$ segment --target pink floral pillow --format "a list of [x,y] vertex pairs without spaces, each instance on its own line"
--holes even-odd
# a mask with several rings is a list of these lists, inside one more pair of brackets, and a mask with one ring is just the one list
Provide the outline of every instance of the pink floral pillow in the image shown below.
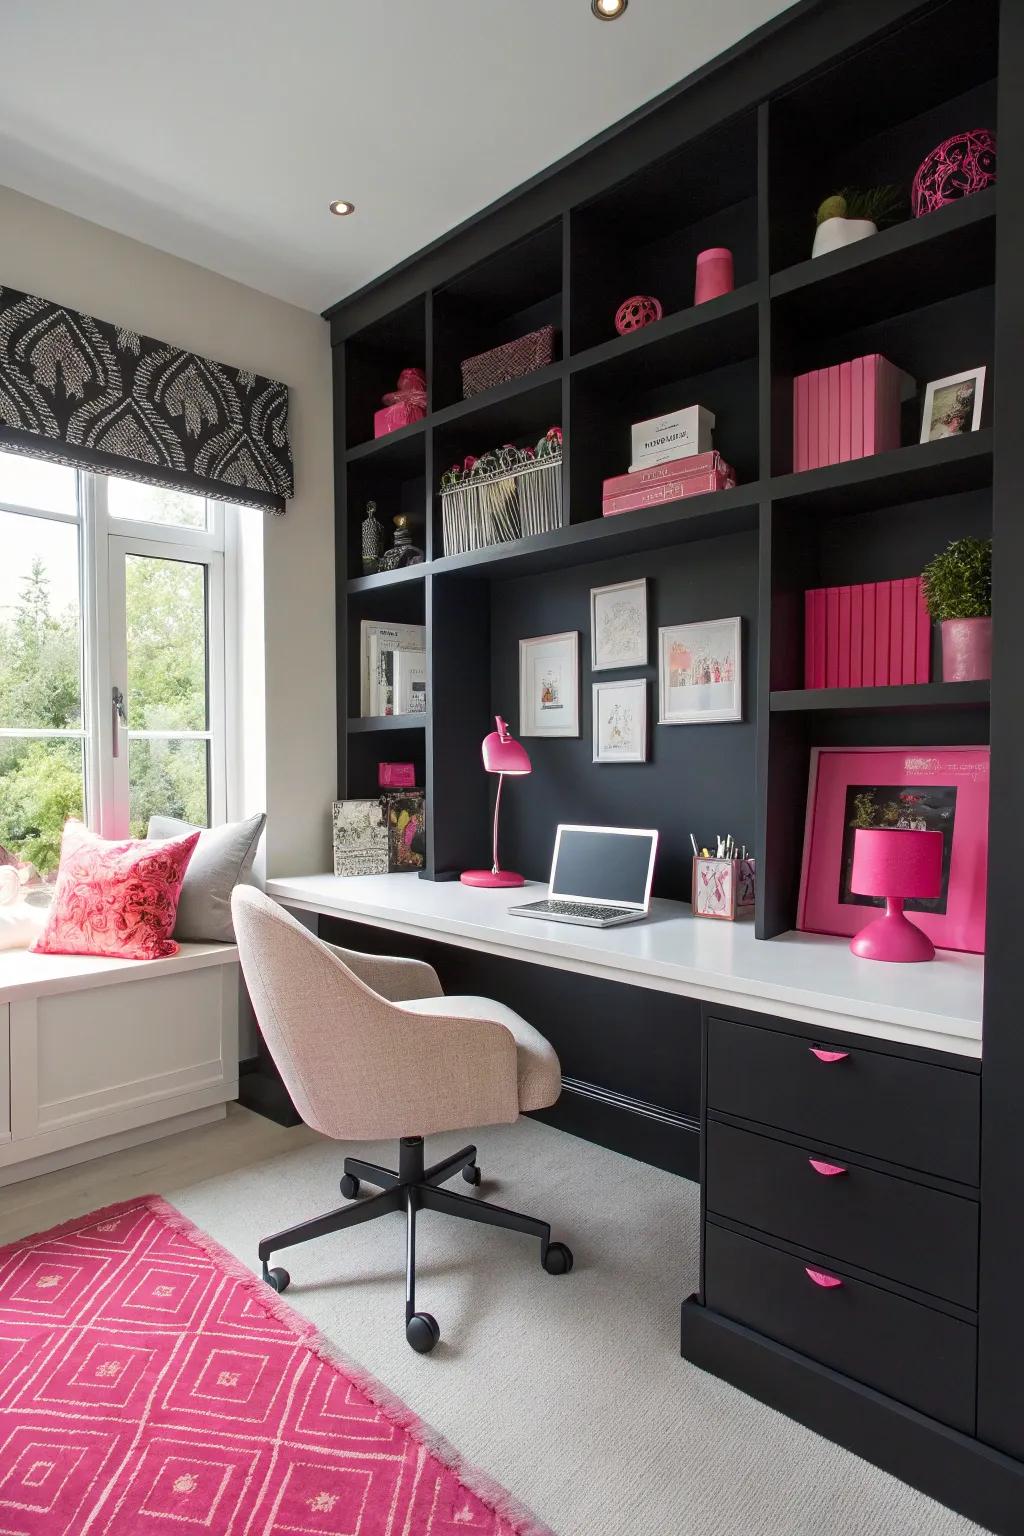
[[63,829],[60,863],[46,925],[31,947],[35,952],[90,955],[146,960],[174,955],[180,946],[171,938],[183,879],[200,833],[159,841],[137,840],[107,841],[89,831],[81,822],[71,817]]

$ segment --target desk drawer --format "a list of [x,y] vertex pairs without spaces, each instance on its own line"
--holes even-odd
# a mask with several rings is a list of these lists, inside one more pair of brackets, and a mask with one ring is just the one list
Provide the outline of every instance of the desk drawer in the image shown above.
[[815,1042],[769,1029],[713,1018],[708,1021],[707,1099],[709,1107],[846,1149],[969,1184],[978,1182],[980,1123],[980,1076],[932,1065],[850,1045],[819,1047],[831,1060],[815,1055]]
[[826,1289],[809,1278],[803,1259],[709,1223],[705,1227],[705,1302],[711,1309],[965,1433],[973,1433],[977,1331],[970,1325],[866,1283],[847,1278],[823,1263],[818,1275],[842,1282]]
[[978,1209],[976,1202],[833,1158],[813,1157],[824,1171],[816,1171],[809,1151],[708,1119],[705,1186],[708,1211],[966,1307],[977,1305]]

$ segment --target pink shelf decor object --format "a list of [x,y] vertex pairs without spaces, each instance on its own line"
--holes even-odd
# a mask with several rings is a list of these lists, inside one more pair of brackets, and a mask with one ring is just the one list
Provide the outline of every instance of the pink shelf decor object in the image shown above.
[[935,948],[930,938],[904,914],[904,901],[911,898],[933,899],[941,893],[944,838],[941,831],[858,828],[855,837],[851,888],[854,894],[886,898],[886,912],[860,930],[850,941],[850,950],[860,958],[897,963],[920,962],[934,960]]
[[427,395],[425,374],[419,367],[403,369],[399,376],[396,389],[383,395],[383,406],[374,413],[374,437],[378,438],[423,419],[426,415]]
[[523,875],[501,869],[498,854],[498,826],[504,776],[524,776],[532,773],[532,765],[526,749],[510,735],[507,724],[501,716],[495,716],[496,729],[485,738],[482,745],[482,758],[485,771],[499,775],[495,802],[492,841],[492,868],[464,871],[460,877],[461,883],[474,887],[491,888],[510,888],[523,886],[525,882]]
[[793,470],[800,472],[896,449],[900,446],[901,397],[906,376],[883,356],[874,354],[796,376],[793,382]]
[[732,251],[727,248],[720,247],[707,249],[697,254],[696,263],[694,304],[698,305],[733,291],[734,287],[734,265]]
[[378,762],[378,787],[382,789],[392,789],[411,788],[415,786],[415,767],[413,763],[397,762]]
[[468,399],[490,388],[530,374],[552,363],[555,350],[555,330],[553,325],[546,325],[516,339],[465,359],[461,363],[463,398]]
[[920,217],[993,185],[996,180],[996,135],[986,128],[963,131],[944,140],[927,155],[916,172],[912,186],[912,209],[915,217]]
[[864,687],[928,683],[931,676],[931,625],[919,576],[892,581],[807,590],[805,594],[804,687],[810,689],[829,687]]
[[615,328],[620,335],[627,335],[661,319],[663,315],[663,308],[659,300],[652,296],[635,295],[627,299],[619,306],[615,316]]

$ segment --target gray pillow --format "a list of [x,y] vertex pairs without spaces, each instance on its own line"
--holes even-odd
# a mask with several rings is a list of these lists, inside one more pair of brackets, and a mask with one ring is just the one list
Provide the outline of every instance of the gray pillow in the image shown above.
[[187,869],[179,900],[174,936],[178,941],[235,943],[230,900],[234,885],[248,882],[266,816],[261,813],[243,820],[209,829],[198,829],[190,823],[166,816],[152,816],[148,824],[147,838],[164,839],[200,830],[200,836]]

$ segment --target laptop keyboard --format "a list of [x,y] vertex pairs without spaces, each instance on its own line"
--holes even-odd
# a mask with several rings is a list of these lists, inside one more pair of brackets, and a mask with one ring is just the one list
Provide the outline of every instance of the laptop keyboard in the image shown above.
[[546,899],[524,905],[517,910],[538,913],[556,913],[564,916],[597,920],[640,915],[635,908],[617,907],[563,900],[553,901]]

